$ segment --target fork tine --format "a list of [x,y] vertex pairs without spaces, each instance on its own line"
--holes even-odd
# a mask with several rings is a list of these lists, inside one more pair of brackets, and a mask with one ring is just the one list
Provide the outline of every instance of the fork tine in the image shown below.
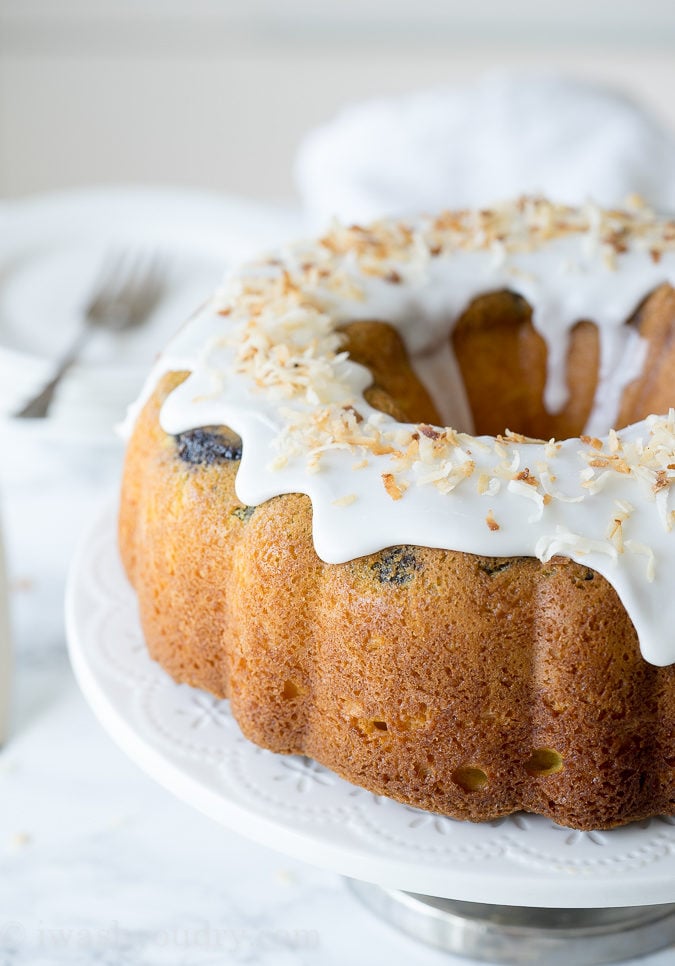
[[146,260],[144,256],[140,255],[130,260],[125,278],[120,281],[120,298],[122,293],[129,307],[129,315],[134,318],[139,314],[139,307],[144,298],[146,271]]
[[87,315],[96,311],[97,306],[108,301],[113,286],[117,284],[125,256],[123,251],[106,252],[101,261],[98,270],[90,287],[91,296],[84,310]]
[[164,286],[165,272],[163,268],[164,260],[158,253],[153,253],[143,264],[139,264],[136,276],[134,280],[135,286],[129,300],[131,304],[133,316],[140,318],[147,315],[157,301]]
[[105,324],[106,317],[114,316],[118,319],[122,316],[125,324],[133,326],[145,318],[159,298],[163,288],[164,272],[160,271],[161,259],[157,254],[128,253],[118,253],[107,260],[102,277],[102,283],[87,309],[87,314],[95,324]]

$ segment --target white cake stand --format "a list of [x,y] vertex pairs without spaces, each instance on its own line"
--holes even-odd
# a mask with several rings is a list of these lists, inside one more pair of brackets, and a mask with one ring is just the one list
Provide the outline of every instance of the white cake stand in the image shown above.
[[80,685],[102,725],[139,766],[178,797],[223,824],[273,848],[352,878],[352,888],[370,907],[412,935],[462,955],[513,963],[532,962],[590,964],[614,962],[675,943],[675,818],[658,818],[608,832],[576,832],[539,817],[522,814],[484,824],[460,822],[407,807],[353,786],[309,759],[276,755],[258,748],[243,737],[225,701],[172,681],[147,655],[138,619],[135,597],[122,571],[116,547],[116,509],[107,508],[83,542],[72,567],[67,598],[67,623],[71,660]]

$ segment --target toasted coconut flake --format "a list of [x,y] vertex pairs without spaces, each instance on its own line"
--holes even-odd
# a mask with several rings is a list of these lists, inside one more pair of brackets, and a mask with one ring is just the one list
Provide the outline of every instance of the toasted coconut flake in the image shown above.
[[535,503],[537,510],[532,516],[528,518],[528,522],[536,522],[541,519],[545,505],[543,495],[527,483],[517,479],[513,479],[508,482],[507,487],[508,491],[515,494],[526,498]]
[[490,509],[487,514],[485,520],[487,525],[490,530],[494,532],[500,530],[500,526],[496,520],[493,513],[492,509]]
[[514,443],[518,443],[522,444],[528,441],[528,437],[525,436],[519,433],[514,432],[507,428],[505,431],[505,437],[507,442]]
[[611,522],[607,533],[607,537],[613,544],[619,554],[623,553],[624,548],[623,535],[623,520],[619,517],[615,517]]
[[564,493],[553,485],[556,478],[547,471],[541,473],[541,486],[547,496],[563,503],[578,503],[583,501],[584,495],[570,496]]
[[675,512],[669,509],[668,504],[670,493],[670,488],[665,488],[657,492],[655,501],[658,514],[664,528],[668,533],[672,530],[675,517]]
[[600,553],[616,560],[618,555],[615,547],[609,542],[589,538],[558,525],[554,534],[542,536],[535,545],[535,555],[543,562],[547,562],[555,555],[570,556],[570,552],[580,555],[584,555],[593,552]]
[[338,507],[345,507],[350,505],[354,503],[358,499],[357,495],[352,493],[341,497],[336,499],[332,501],[332,505]]
[[356,423],[358,424],[362,423],[364,418],[358,410],[353,406],[353,405],[349,404],[342,407],[346,412],[351,414],[354,418]]
[[545,445],[544,449],[545,455],[549,460],[556,456],[560,448],[561,444],[552,437]]
[[[589,478],[583,479],[582,486],[594,495],[602,491],[612,478],[612,474],[611,470],[607,470],[598,476]],[[592,470],[588,471],[592,474]]]
[[634,511],[635,507],[629,502],[625,500],[614,500],[615,504],[618,510],[623,514],[626,520]]
[[669,487],[670,483],[666,469],[656,471],[656,478],[652,486],[653,493],[658,493],[659,491]]
[[532,476],[530,469],[526,467],[513,477],[515,481],[521,481],[531,486],[537,487],[539,484],[539,482],[533,474]]
[[392,473],[383,473],[381,476],[387,494],[394,500],[398,500],[402,498],[407,487],[407,484],[398,483]]
[[596,437],[591,437],[583,434],[580,438],[583,443],[590,446],[596,450],[600,450],[603,448],[603,444],[601,440]]
[[619,436],[614,429],[611,429],[608,436],[608,446],[610,453],[617,453],[621,451],[622,445],[621,440]]
[[656,568],[656,560],[655,555],[652,549],[646,545],[633,539],[625,541],[624,547],[631,553],[647,557],[647,565],[646,574],[648,582],[653,582],[655,578]]

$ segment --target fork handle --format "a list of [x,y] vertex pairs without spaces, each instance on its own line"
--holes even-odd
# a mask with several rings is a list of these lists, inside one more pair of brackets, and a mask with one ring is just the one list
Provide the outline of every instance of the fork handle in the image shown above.
[[52,377],[46,385],[24,406],[14,414],[14,418],[47,418],[56,391],[65,375],[76,361],[89,338],[92,330],[88,327],[83,327],[78,334],[60,360]]

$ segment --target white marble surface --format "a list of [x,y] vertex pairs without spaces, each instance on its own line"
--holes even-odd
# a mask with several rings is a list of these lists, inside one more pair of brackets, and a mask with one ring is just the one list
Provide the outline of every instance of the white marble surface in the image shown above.
[[[252,843],[224,829],[172,798],[128,761],[99,726],[78,691],[66,658],[62,600],[67,564],[81,530],[116,483],[121,453],[115,445],[93,450],[51,439],[39,445],[20,442],[0,429],[0,486],[8,548],[16,655],[11,739],[0,755],[0,964],[39,966],[64,963],[119,966],[166,964],[269,964],[273,966],[332,966],[347,963],[381,966],[412,962],[421,966],[460,963],[400,935],[359,906],[338,877]],[[642,961],[653,966],[673,965],[672,950]]]

